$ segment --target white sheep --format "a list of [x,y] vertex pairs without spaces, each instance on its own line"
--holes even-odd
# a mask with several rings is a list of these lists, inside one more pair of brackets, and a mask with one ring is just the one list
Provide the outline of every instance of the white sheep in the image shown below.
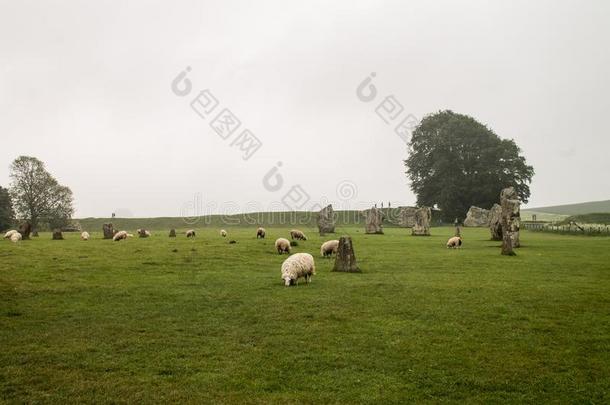
[[284,238],[278,238],[275,242],[275,247],[278,252],[278,254],[287,253],[289,254],[291,250],[290,241]]
[[16,230],[9,230],[9,231],[5,233],[4,238],[6,239],[10,239],[13,234],[18,233],[18,231]]
[[11,242],[15,243],[22,240],[22,236],[19,232],[15,232],[11,234],[9,239],[10,239]]
[[289,286],[294,284],[298,285],[298,278],[304,277],[308,285],[313,274],[315,276],[315,264],[313,256],[307,253],[295,253],[287,258],[283,263],[281,267],[281,276],[285,286]]
[[86,241],[89,240],[90,236],[90,234],[86,231],[85,231],[81,233],[81,239]]
[[191,229],[186,232],[186,237],[188,238],[195,237],[196,235],[196,234],[195,230]]
[[220,235],[223,237],[226,237],[227,235],[227,231],[223,229],[220,231]]
[[460,248],[462,244],[462,238],[458,236],[454,236],[447,241],[447,248]]
[[302,240],[306,241],[307,239],[303,232],[299,230],[294,229],[290,231],[291,240],[292,239]]
[[[124,239],[128,239],[126,238],[131,235],[126,232],[127,231],[120,231],[114,234],[113,241],[119,241]],[[133,236],[132,234],[131,236]]]
[[265,228],[260,227],[258,228],[257,229],[257,236],[256,234],[257,240],[259,237],[264,239],[265,237],[266,232]]
[[330,240],[325,242],[321,245],[320,252],[321,256],[326,257],[331,257],[332,255],[337,253],[339,242],[338,240]]

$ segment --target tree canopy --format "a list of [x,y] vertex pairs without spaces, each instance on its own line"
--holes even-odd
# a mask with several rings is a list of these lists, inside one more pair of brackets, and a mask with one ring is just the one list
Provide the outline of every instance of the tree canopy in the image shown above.
[[37,229],[39,225],[45,224],[52,228],[60,228],[66,225],[74,212],[72,191],[68,187],[60,185],[54,177],[47,171],[43,162],[34,157],[20,156],[10,166],[10,176],[11,180],[10,193],[16,213],[19,218],[29,220],[33,228]]
[[409,156],[405,161],[407,175],[411,182],[411,188],[416,195],[418,206],[437,206],[442,212],[442,218],[447,221],[451,221],[455,218],[463,219],[471,205],[488,209],[499,200],[500,191],[505,187],[513,186],[522,202],[526,203],[530,195],[529,185],[534,174],[534,168],[528,165],[519,148],[513,140],[501,139],[491,130],[471,117],[446,110],[425,117],[414,131],[409,146]]
[[5,230],[9,228],[13,225],[14,219],[14,213],[11,200],[8,189],[4,188],[0,186],[0,231]]

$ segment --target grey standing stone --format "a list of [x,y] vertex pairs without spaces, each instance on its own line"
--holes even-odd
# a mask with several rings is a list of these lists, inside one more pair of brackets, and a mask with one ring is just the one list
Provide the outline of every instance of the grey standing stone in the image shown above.
[[169,233],[169,237],[171,238],[172,237],[176,237],[176,231],[175,229],[171,229]]
[[352,241],[351,237],[347,236],[343,236],[339,238],[339,243],[336,255],[334,266],[332,271],[343,272],[359,272],[361,271],[358,266],[353,248]]
[[489,218],[489,225],[491,240],[498,241],[502,240],[502,207],[498,204],[494,204],[490,211]]
[[412,236],[430,236],[431,211],[431,207],[422,207],[417,209],[415,217],[415,223],[412,229]]
[[471,206],[464,221],[463,225],[466,227],[484,227],[489,225],[490,210],[485,209],[474,206]]
[[502,190],[500,198],[501,199],[502,221],[502,229],[503,233],[502,242],[502,255],[515,255],[513,248],[516,248],[520,246],[519,234],[520,228],[520,202],[517,194],[513,186]]
[[32,227],[30,223],[31,222],[26,221],[26,222],[21,223],[18,229],[19,232],[22,236],[22,240],[26,240],[30,239],[30,234],[32,231]]
[[328,233],[335,233],[335,224],[334,211],[331,204],[330,204],[319,211],[317,223],[319,229],[319,233],[322,235]]
[[383,234],[383,223],[382,225],[383,218],[383,214],[381,210],[374,207],[373,208],[366,210],[365,213],[366,218],[365,223],[365,234]]
[[62,240],[64,239],[62,233],[60,229],[54,229],[52,235],[52,240]]
[[415,225],[416,221],[416,217],[417,207],[399,207],[400,212],[399,219],[399,226],[411,228]]
[[107,223],[109,224],[103,224],[103,239],[111,239],[114,237],[115,231],[112,223]]

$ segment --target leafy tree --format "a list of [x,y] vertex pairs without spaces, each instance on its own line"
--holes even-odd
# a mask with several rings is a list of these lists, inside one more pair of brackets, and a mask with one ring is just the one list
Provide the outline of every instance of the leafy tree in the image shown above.
[[14,219],[14,213],[8,189],[4,188],[0,186],[0,231],[5,230],[9,228],[13,225]]
[[12,181],[10,191],[16,213],[19,217],[30,221],[34,229],[38,229],[39,225],[46,224],[53,228],[66,226],[74,211],[73,206],[73,198],[71,190],[67,187],[60,185],[57,181],[46,169],[44,163],[36,158],[27,156],[20,156],[10,165],[10,177]]
[[417,196],[417,205],[436,206],[442,210],[442,219],[449,222],[456,218],[463,218],[471,205],[488,209],[499,200],[500,191],[505,187],[513,186],[524,203],[528,201],[530,194],[529,184],[534,174],[534,168],[526,164],[525,158],[520,155],[521,150],[513,140],[501,139],[491,130],[471,117],[446,110],[425,117],[414,131],[409,146],[409,157],[405,161],[408,176],[411,182],[411,188]]

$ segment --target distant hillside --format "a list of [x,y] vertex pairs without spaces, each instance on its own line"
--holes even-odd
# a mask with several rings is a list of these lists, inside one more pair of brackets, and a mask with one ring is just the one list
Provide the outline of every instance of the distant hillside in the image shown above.
[[[220,229],[234,226],[245,227],[250,226],[255,227],[259,226],[268,227],[301,227],[305,229],[317,228],[317,212],[310,212],[298,211],[296,212],[263,212],[229,215],[213,215],[190,218],[174,217],[140,218],[88,218],[76,219],[83,230],[94,231],[101,231],[103,223],[112,223],[116,229],[133,230],[140,228],[152,230],[168,230],[173,228],[180,230],[192,228],[214,227]],[[365,219],[361,211],[335,211],[336,227],[359,225],[364,227]],[[389,227],[396,226],[400,217],[400,208],[383,208],[384,218],[383,225]],[[437,223],[437,213],[433,210],[433,224]]]
[[524,212],[532,212],[565,215],[578,215],[594,213],[610,213],[610,200],[603,201],[588,202],[564,205],[543,207],[530,208],[522,210]]
[[586,214],[571,216],[562,221],[561,224],[568,224],[574,222],[581,224],[601,224],[605,225],[610,224],[610,213],[589,213],[591,214]]

